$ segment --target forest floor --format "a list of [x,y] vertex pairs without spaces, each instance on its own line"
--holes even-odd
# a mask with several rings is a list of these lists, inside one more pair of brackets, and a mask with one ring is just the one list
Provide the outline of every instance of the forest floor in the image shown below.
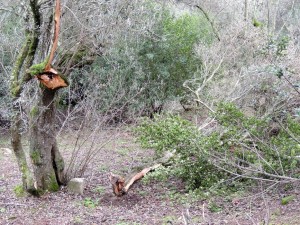
[[[135,141],[131,132],[126,128],[120,129],[112,129],[99,133],[98,142],[103,142],[111,137],[115,137],[112,141],[98,151],[96,158],[85,173],[86,185],[83,195],[69,193],[65,187],[55,193],[48,193],[39,198],[30,196],[17,197],[18,190],[21,180],[14,154],[10,151],[9,136],[4,134],[0,135],[0,224],[24,224],[28,225],[32,224],[41,225],[51,224],[55,225],[70,224],[96,224],[127,225],[184,224],[184,214],[189,214],[190,224],[296,224],[300,224],[300,189],[294,183],[293,188],[286,185],[252,185],[251,190],[240,189],[235,192],[211,195],[206,198],[185,191],[184,184],[180,181],[173,179],[167,181],[153,181],[146,183],[142,180],[138,181],[124,197],[114,197],[108,177],[109,173],[128,174],[130,168],[137,167],[149,166],[154,153],[150,150],[141,149]],[[60,147],[65,158],[70,157],[71,148],[67,147],[75,142],[74,138],[71,133],[60,138]],[[284,196],[292,196],[288,204],[283,205],[281,201]]]

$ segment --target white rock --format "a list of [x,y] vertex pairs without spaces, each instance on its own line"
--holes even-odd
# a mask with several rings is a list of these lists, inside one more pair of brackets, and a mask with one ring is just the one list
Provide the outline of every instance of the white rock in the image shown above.
[[85,179],[83,178],[74,178],[72,179],[68,182],[67,187],[68,191],[74,193],[83,195],[84,188],[85,184]]
[[4,151],[2,152],[6,155],[11,155],[13,153],[11,149],[7,148],[0,148],[0,151]]

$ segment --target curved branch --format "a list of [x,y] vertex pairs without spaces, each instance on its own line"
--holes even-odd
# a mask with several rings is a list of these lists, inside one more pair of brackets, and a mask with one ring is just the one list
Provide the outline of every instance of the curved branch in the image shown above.
[[222,41],[221,40],[216,30],[212,20],[210,19],[207,13],[201,6],[197,5],[195,7],[199,9],[204,15],[210,24],[212,28],[213,32],[218,40],[218,41]]

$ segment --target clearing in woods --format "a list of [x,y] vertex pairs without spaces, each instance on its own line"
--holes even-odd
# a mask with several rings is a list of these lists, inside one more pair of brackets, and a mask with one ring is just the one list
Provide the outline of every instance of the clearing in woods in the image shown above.
[[[125,175],[132,172],[132,168],[141,168],[151,164],[153,154],[151,150],[142,149],[135,143],[133,135],[127,127],[113,128],[99,133],[98,141],[102,142],[110,137],[116,137],[97,153],[97,157],[89,167],[84,177],[87,183],[83,196],[68,193],[65,187],[55,193],[49,193],[40,198],[29,196],[23,196],[19,187],[21,179],[15,158],[11,151],[8,134],[0,134],[0,224],[54,224],[93,224],[136,225],[141,224],[145,225],[162,224],[188,224],[184,221],[188,219],[190,224],[299,224],[300,218],[299,196],[300,190],[295,183],[293,188],[288,185],[260,186],[253,187],[249,190],[240,190],[229,194],[218,192],[214,195],[198,197],[194,194],[186,192],[182,182],[173,178],[167,181],[152,180],[146,183],[142,179],[132,186],[128,194],[122,197],[117,197],[113,195],[111,186],[108,177],[110,172]],[[70,146],[75,141],[71,134],[64,134],[64,138],[60,140],[60,148],[67,162],[71,154]],[[288,202],[281,202],[287,196]]]

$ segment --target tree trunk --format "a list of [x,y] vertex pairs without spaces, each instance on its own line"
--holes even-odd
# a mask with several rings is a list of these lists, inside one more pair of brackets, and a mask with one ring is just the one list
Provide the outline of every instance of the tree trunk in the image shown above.
[[[21,120],[20,111],[16,109],[17,110],[14,110],[15,114],[13,120],[12,119],[13,122],[11,128],[11,144],[15,155],[17,160],[18,166],[21,172],[22,176],[22,182],[23,188],[24,190],[28,190],[30,193],[30,190],[34,189],[32,175],[26,159],[26,156],[22,146],[21,136],[20,131],[22,122]],[[14,107],[17,108],[16,104]]]
[[58,149],[56,141],[55,122],[55,102],[54,102],[56,90],[45,89],[43,87],[39,95],[39,99],[36,106],[32,109],[30,114],[31,118],[30,135],[30,157],[32,161],[35,180],[36,195],[42,194],[46,191],[57,191],[60,185],[64,183],[64,161]]

